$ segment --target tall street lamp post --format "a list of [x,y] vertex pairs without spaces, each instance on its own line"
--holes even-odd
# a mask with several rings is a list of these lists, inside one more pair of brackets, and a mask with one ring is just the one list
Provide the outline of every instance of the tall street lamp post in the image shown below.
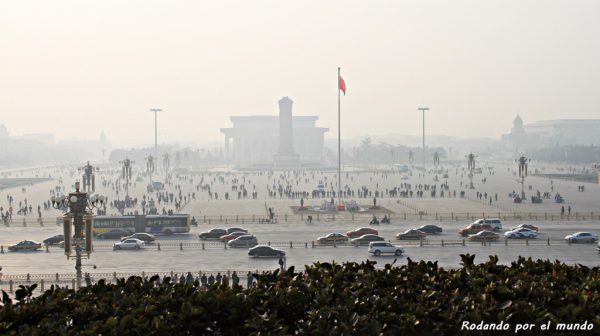
[[425,111],[427,111],[430,109],[426,107],[421,107],[417,109],[423,112],[422,113],[423,119],[422,117],[423,123],[422,128],[423,132],[422,145],[422,154],[423,170],[423,174],[425,174],[425,159],[426,161],[425,154]]
[[[82,276],[82,258],[89,259],[93,249],[92,243],[93,231],[93,209],[102,207],[107,200],[104,196],[80,191],[80,182],[75,182],[75,192],[71,192],[68,196],[64,195],[60,196],[53,196],[51,200],[53,208],[62,209],[68,207],[68,211],[63,216],[64,244],[64,249],[67,259],[75,258],[75,266],[76,272],[77,288],[81,288]],[[76,256],[72,256],[72,250],[74,246]],[[74,225],[74,234],[71,233]],[[82,255],[85,249],[86,256]]]
[[523,201],[525,200],[524,183],[525,178],[528,174],[528,164],[527,164],[530,159],[528,159],[523,155],[522,154],[520,158],[516,160],[518,164],[519,177],[521,178],[521,187],[522,185],[521,200]]
[[155,114],[155,157],[158,157],[157,142],[157,114],[163,110],[158,108],[157,108],[153,108],[149,110]]

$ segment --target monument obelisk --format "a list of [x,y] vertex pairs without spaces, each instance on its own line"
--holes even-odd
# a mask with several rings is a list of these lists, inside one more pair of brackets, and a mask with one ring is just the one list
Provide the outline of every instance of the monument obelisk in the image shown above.
[[299,156],[294,152],[293,141],[293,126],[292,109],[293,101],[287,97],[283,97],[279,102],[279,150],[274,156],[274,162],[277,167],[296,167],[300,165]]

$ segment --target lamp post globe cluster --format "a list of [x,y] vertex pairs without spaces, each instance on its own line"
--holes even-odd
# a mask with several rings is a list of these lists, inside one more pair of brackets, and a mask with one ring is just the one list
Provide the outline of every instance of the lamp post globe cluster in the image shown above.
[[[81,287],[82,275],[82,265],[81,260],[83,256],[84,247],[86,255],[85,257],[89,259],[93,249],[92,243],[93,233],[93,209],[98,209],[103,207],[107,201],[106,196],[80,191],[80,182],[75,182],[75,191],[67,195],[53,196],[51,200],[53,208],[65,211],[63,215],[64,249],[68,259],[74,257],[76,261],[75,267],[76,271],[77,287]],[[75,251],[75,256],[72,256],[73,246]]]

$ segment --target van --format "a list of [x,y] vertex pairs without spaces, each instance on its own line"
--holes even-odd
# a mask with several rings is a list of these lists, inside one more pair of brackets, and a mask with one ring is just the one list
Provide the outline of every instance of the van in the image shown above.
[[498,231],[502,229],[502,223],[500,219],[498,218],[488,218],[484,219],[479,219],[473,222],[473,224],[487,224],[491,225],[494,231]]
[[458,231],[461,236],[467,236],[469,235],[478,233],[482,231],[494,231],[493,227],[489,224],[485,224],[471,223],[470,225]]

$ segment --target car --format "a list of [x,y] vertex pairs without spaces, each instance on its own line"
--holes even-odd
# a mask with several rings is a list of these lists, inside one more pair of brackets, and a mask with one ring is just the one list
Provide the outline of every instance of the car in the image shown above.
[[576,232],[576,233],[569,235],[565,236],[565,241],[572,243],[594,243],[598,241],[598,238],[596,234],[587,232]]
[[228,234],[230,233],[226,230],[221,228],[214,228],[210,230],[199,234],[199,238],[202,240],[211,239],[218,239],[223,236]]
[[271,246],[263,245],[258,245],[248,250],[248,255],[252,257],[281,257],[285,256],[285,251],[273,248]]
[[385,239],[375,234],[366,234],[356,238],[352,239],[351,242],[357,244],[364,244],[375,241],[385,241]]
[[369,245],[368,252],[373,254],[376,256],[378,256],[385,253],[390,253],[395,255],[398,256],[402,255],[405,251],[403,247],[402,246],[394,245],[390,243],[384,242],[371,242]]
[[43,244],[46,245],[54,245],[58,244],[63,241],[64,241],[64,235],[62,234],[58,234],[47,238],[43,240]]
[[409,229],[402,233],[398,233],[396,236],[396,239],[401,240],[406,240],[413,239],[418,240],[426,238],[426,233],[422,231],[414,229]]
[[330,233],[325,236],[319,237],[317,240],[317,242],[322,244],[336,242],[344,242],[348,241],[348,237],[340,233],[337,233],[333,232],[335,233]]
[[477,233],[469,235],[467,239],[474,241],[483,241],[498,240],[500,236],[496,233],[492,231],[481,231]]
[[472,224],[488,224],[492,227],[494,231],[498,231],[502,229],[502,223],[500,219],[498,218],[487,218],[483,219],[479,219],[473,222]]
[[423,225],[420,227],[416,229],[420,231],[421,231],[427,234],[433,234],[442,233],[443,231],[443,229],[436,225],[431,224],[427,225]]
[[122,229],[113,229],[106,232],[98,234],[98,238],[105,239],[120,239],[123,237],[128,236],[132,234],[130,231]]
[[523,228],[529,229],[537,232],[538,231],[538,227],[535,226],[530,224],[524,224],[524,223],[515,227],[510,229],[510,230],[514,230],[518,229]]
[[126,249],[140,249],[145,247],[145,243],[142,240],[134,238],[130,238],[120,242],[114,243],[114,246],[113,246],[115,250]]
[[236,231],[228,234],[224,235],[219,238],[222,242],[229,242],[229,241],[237,238],[244,235],[248,235],[248,232]]
[[135,233],[132,235],[125,237],[124,237],[120,240],[123,241],[127,239],[131,239],[133,238],[138,239],[143,241],[147,244],[148,243],[154,242],[156,240],[154,235],[148,233],[138,232],[140,233]]
[[226,230],[228,234],[235,232],[241,232],[248,233],[248,230],[241,228],[235,227],[231,227]]
[[346,236],[350,238],[354,238],[362,236],[366,234],[369,234],[378,235],[378,231],[374,229],[363,227],[364,228],[359,228],[355,230],[346,232]]
[[459,235],[463,236],[467,236],[473,234],[475,234],[482,231],[493,231],[493,229],[491,225],[487,224],[480,224],[472,223],[467,227],[460,230],[459,231]]
[[256,237],[257,236],[246,234],[229,241],[227,245],[230,247],[252,247],[258,245],[258,241]]
[[505,232],[504,235],[507,238],[525,238],[529,239],[533,238],[537,238],[537,232],[533,230],[525,228],[518,228]]
[[400,180],[408,180],[409,179],[407,175],[406,174],[402,174],[404,175],[401,175]]
[[8,246],[8,250],[11,251],[34,251],[40,249],[42,246],[42,244],[36,241],[30,240],[24,240],[16,244]]

